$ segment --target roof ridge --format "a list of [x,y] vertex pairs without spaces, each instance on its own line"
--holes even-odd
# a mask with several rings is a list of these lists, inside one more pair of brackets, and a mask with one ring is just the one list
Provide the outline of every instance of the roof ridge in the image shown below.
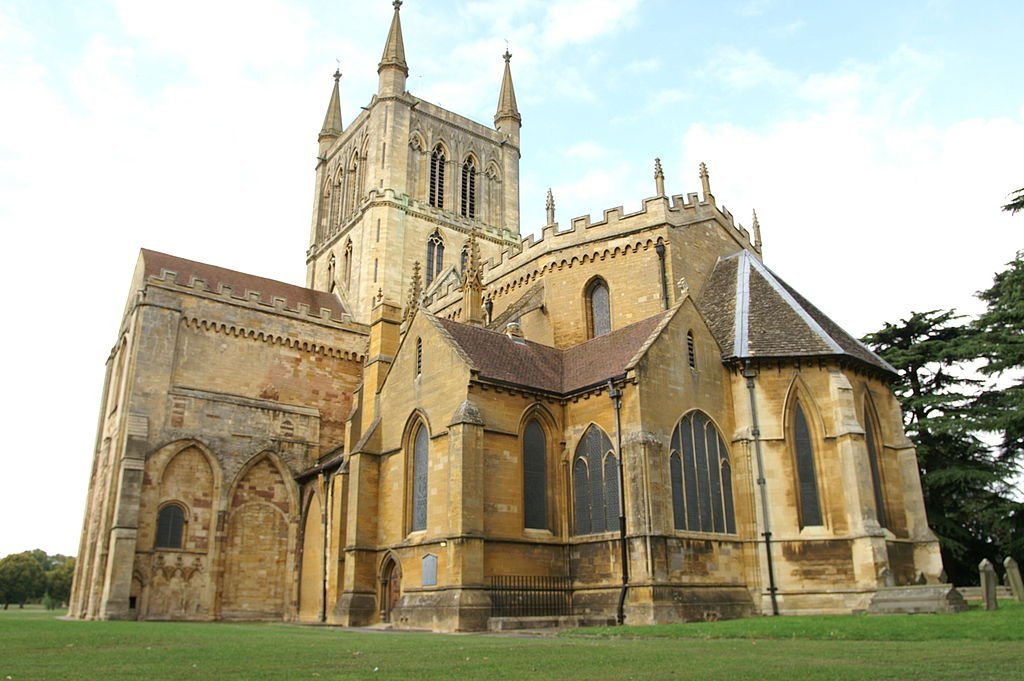
[[758,272],[775,291],[800,317],[805,324],[830,346],[832,350],[838,354],[848,354],[842,347],[793,296],[790,292],[767,267],[748,256],[744,259]]
[[651,332],[646,340],[641,345],[635,354],[627,363],[625,367],[626,370],[633,369],[661,334],[678,312],[689,297],[681,300],[672,307],[662,312],[662,319]]

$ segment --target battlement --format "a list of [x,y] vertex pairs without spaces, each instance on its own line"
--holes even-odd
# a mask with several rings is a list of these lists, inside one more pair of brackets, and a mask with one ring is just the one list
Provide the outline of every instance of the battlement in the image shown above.
[[489,260],[485,263],[485,284],[493,282],[528,262],[566,248],[576,247],[592,242],[603,241],[664,225],[674,228],[683,228],[691,224],[712,220],[720,225],[736,242],[738,247],[750,249],[754,247],[747,229],[736,222],[731,212],[725,206],[718,206],[712,195],[708,194],[704,200],[700,200],[697,193],[690,193],[685,196],[681,195],[651,197],[643,200],[641,209],[625,214],[621,205],[605,209],[600,220],[594,221],[589,214],[573,218],[568,229],[559,230],[559,223],[542,226],[539,240],[530,234],[523,238],[518,245],[505,249],[497,261]]
[[248,274],[209,265],[143,249],[141,257],[144,263],[143,284],[151,284],[196,294],[209,298],[219,298],[226,302],[324,325],[360,330],[362,326],[355,323],[336,297],[330,294]]

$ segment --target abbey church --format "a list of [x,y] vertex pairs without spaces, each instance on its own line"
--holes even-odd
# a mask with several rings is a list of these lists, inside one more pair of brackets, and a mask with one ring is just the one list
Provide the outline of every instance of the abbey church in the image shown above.
[[654,163],[650,195],[634,213],[611,207],[598,222],[584,217],[559,225],[550,196],[545,226],[519,224],[520,115],[507,51],[492,128],[410,94],[398,1],[378,69],[379,88],[355,119],[343,124],[337,73],[319,140],[305,287],[142,249],[107,368],[70,616],[92,619],[275,620],[471,631],[540,621],[656,623],[762,614],[837,613],[876,609],[893,593],[941,589],[938,543],[927,525],[914,450],[889,385],[896,373],[764,264],[756,218],[749,232],[717,203],[706,167],[695,169],[701,192],[667,195],[660,164]]

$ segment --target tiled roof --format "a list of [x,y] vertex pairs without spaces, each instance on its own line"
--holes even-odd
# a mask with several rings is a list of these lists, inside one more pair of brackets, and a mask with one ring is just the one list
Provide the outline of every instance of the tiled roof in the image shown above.
[[722,348],[724,359],[746,358],[847,355],[887,372],[896,373],[891,366],[850,335],[762,264],[758,259],[745,250],[718,262],[703,290],[698,307],[705,316],[710,329]]
[[504,333],[436,317],[431,317],[461,350],[480,377],[504,383],[561,395],[569,394],[604,382],[608,379],[622,375],[672,312],[668,311],[614,331],[610,333],[566,349],[558,349],[519,338],[511,338]]
[[271,305],[275,297],[285,299],[285,309],[297,311],[300,303],[308,306],[310,314],[318,316],[322,308],[330,309],[332,318],[340,320],[345,312],[339,300],[331,294],[186,259],[142,248],[141,253],[144,263],[144,275],[147,280],[151,277],[161,277],[163,270],[176,272],[175,283],[182,286],[191,286],[194,278],[204,280],[206,289],[212,292],[221,292],[221,286],[229,287],[234,297],[247,300],[249,293],[258,293],[260,302]]

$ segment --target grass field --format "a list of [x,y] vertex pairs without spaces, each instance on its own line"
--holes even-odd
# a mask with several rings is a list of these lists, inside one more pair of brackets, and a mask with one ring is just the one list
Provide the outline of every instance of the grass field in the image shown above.
[[455,679],[589,680],[594,679],[786,679],[900,679],[969,679],[973,681],[1024,679],[1024,606],[1011,602],[992,614],[978,610],[956,615],[808,617],[760,618],[725,622],[665,626],[586,629],[545,637],[473,634],[451,635],[365,631],[277,624],[217,624],[130,622],[75,622],[56,620],[53,612],[31,609],[0,611],[0,681],[84,679],[198,680]]

